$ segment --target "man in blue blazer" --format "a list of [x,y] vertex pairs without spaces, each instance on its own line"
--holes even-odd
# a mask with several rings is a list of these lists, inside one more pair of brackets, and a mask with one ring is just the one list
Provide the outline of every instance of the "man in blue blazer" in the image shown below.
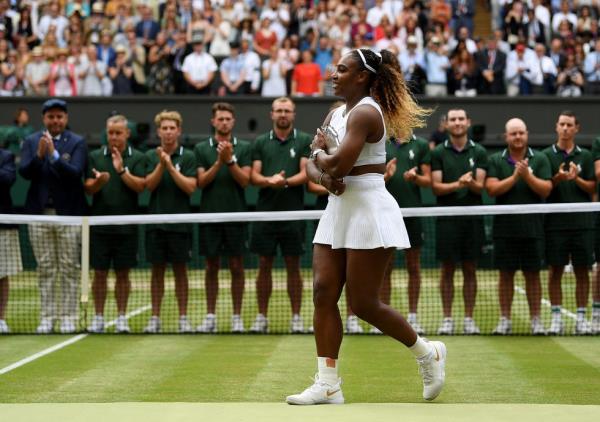
[[[42,120],[46,129],[32,134],[23,141],[19,174],[31,182],[27,195],[24,212],[31,214],[78,216],[86,214],[87,206],[83,188],[83,178],[87,162],[87,148],[84,138],[66,129],[68,121],[67,102],[55,98],[45,101],[42,107]],[[70,333],[76,331],[78,282],[80,275],[80,252],[81,234],[79,226],[70,226],[37,223],[29,225],[29,236],[37,263],[41,298],[40,323],[36,332],[43,334],[52,332],[55,321],[60,314],[60,333]],[[60,309],[57,308],[55,290],[60,281]]]

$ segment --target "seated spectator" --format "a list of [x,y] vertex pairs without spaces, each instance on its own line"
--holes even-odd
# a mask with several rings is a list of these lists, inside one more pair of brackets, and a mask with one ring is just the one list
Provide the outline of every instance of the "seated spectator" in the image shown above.
[[555,34],[559,33],[559,26],[563,20],[566,20],[571,28],[577,28],[577,16],[571,11],[570,7],[569,0],[561,0],[560,5],[560,11],[554,14],[551,24],[552,30]]
[[230,43],[230,56],[223,60],[220,66],[220,75],[224,90],[219,94],[236,95],[244,94],[243,90],[243,86],[245,79],[245,67],[244,58],[239,53],[239,45],[235,42]]
[[52,1],[47,8],[47,13],[40,20],[37,27],[37,37],[43,42],[51,27],[55,27],[55,34],[57,38],[57,43],[61,48],[66,46],[66,41],[64,37],[65,31],[68,25],[68,21],[66,17],[60,14],[60,6],[58,1]]
[[211,93],[211,86],[215,76],[215,73],[218,69],[216,62],[212,56],[205,52],[205,45],[201,39],[192,39],[193,52],[184,58],[182,69],[187,85],[187,93],[192,94],[202,94],[207,95]]
[[558,72],[557,68],[553,60],[546,55],[546,48],[544,44],[538,43],[535,47],[535,52],[539,61],[541,70],[543,77],[543,81],[542,86],[537,88],[534,85],[534,93],[546,94],[547,95],[552,95],[556,93],[556,79]]
[[479,94],[491,95],[506,94],[505,82],[506,54],[501,51],[497,48],[497,43],[496,39],[492,34],[488,39],[485,49],[477,53],[475,57],[480,77],[480,81],[478,91]]
[[182,94],[186,92],[187,87],[182,70],[184,58],[192,51],[187,42],[187,35],[184,31],[180,31],[175,36],[175,43],[170,51],[173,74],[173,82],[176,95],[177,94]]
[[127,58],[127,50],[123,45],[118,45],[116,51],[116,57],[113,65],[109,67],[108,71],[110,79],[112,83],[112,95],[131,95],[133,92],[132,88],[133,70],[130,62]]
[[65,39],[69,45],[76,40],[83,43],[84,36],[83,27],[83,23],[78,13],[75,13],[70,16],[68,20],[68,25],[65,31]]
[[553,37],[550,46],[549,56],[553,61],[556,67],[560,69],[564,67],[566,63],[566,55],[564,54],[563,41],[557,37]]
[[18,61],[17,50],[11,50],[8,54],[8,60],[0,64],[0,79],[1,83],[0,90],[0,95],[5,96],[23,96],[25,92],[24,83],[24,71],[23,67],[19,65]]
[[592,16],[592,12],[590,6],[584,4],[579,11],[579,16],[577,20],[576,31],[575,29],[576,35],[582,37],[586,35],[591,34],[592,28],[592,21],[594,20],[598,21]]
[[323,94],[323,87],[321,71],[319,65],[313,62],[313,55],[310,50],[306,50],[301,53],[301,62],[296,65],[293,72],[291,94],[293,96],[319,96]]
[[263,80],[261,94],[264,97],[281,97],[287,95],[286,77],[289,70],[293,67],[290,62],[280,56],[277,46],[273,46],[271,49],[271,56],[262,63],[262,76]]
[[507,96],[528,95],[532,94],[533,89],[533,85],[542,85],[543,79],[540,69],[539,62],[534,51],[527,47],[522,43],[518,43],[514,51],[510,52],[507,58],[506,72],[507,86]]
[[20,9],[19,18],[17,25],[16,30],[13,37],[14,43],[21,39],[25,39],[30,49],[33,49],[39,42],[37,35],[34,31],[32,22],[31,11],[31,6],[28,4],[22,4]]
[[559,72],[556,80],[557,88],[557,95],[561,97],[578,97],[582,95],[585,80],[581,71],[578,67],[576,63],[574,54],[571,53],[567,55],[565,68]]
[[31,52],[25,39],[23,38],[19,40],[16,48],[18,60],[18,63],[24,70],[26,66],[32,59]]
[[[79,78],[78,91],[78,95],[85,96],[97,96],[110,95],[112,88],[109,91],[107,87],[107,82],[104,81],[107,76],[108,69],[106,65],[103,61],[98,60],[96,47],[90,44],[86,48],[87,60],[79,65],[76,70]],[[111,81],[107,79],[109,85]]]
[[584,64],[584,71],[586,83],[585,86],[585,93],[588,94],[596,95],[600,94],[600,39],[597,39],[595,43],[595,49],[589,52],[585,59]]
[[574,27],[567,19],[563,19],[559,24],[557,30],[555,34],[564,40],[570,40],[574,38],[574,33],[573,29]]
[[449,3],[444,0],[431,0],[429,5],[430,13],[430,21],[432,25],[437,23],[441,24],[445,29],[448,25],[452,16],[452,9]]
[[425,88],[426,95],[431,96],[447,96],[447,71],[450,67],[450,63],[439,37],[433,36],[430,41],[425,54],[425,61],[427,65],[426,71],[427,73],[427,84]]
[[25,66],[25,83],[27,96],[28,95],[44,97],[48,95],[48,86],[50,71],[50,64],[45,59],[42,48],[38,46],[33,49],[32,54],[32,60]]
[[68,97],[77,95],[77,76],[75,66],[67,61],[69,51],[64,48],[59,48],[56,53],[57,57],[50,67],[49,86],[49,95],[53,97]]
[[423,94],[425,91],[426,73],[425,72],[426,66],[423,54],[417,49],[417,38],[414,36],[409,36],[407,40],[407,49],[402,51],[398,57],[398,60],[405,79],[409,88],[413,94]]
[[148,63],[150,67],[147,77],[148,90],[150,94],[158,94],[162,95],[174,93],[174,87],[173,74],[170,61],[171,58],[170,51],[165,34],[161,32],[156,35],[155,43],[150,49],[148,55]]
[[448,93],[460,97],[475,97],[477,94],[477,66],[473,56],[466,48],[462,49],[450,59],[451,67],[448,73]]
[[103,30],[109,29],[110,23],[104,14],[104,4],[97,0],[92,6],[91,16],[84,21],[84,43],[90,43],[97,44],[100,42],[101,34]]

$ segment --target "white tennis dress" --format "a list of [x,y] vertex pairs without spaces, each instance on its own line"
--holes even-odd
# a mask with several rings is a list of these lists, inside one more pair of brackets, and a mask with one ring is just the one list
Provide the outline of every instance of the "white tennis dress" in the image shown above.
[[[400,249],[410,248],[410,243],[401,212],[397,202],[386,189],[383,174],[369,173],[359,176],[346,176],[343,180],[346,185],[346,191],[340,196],[329,194],[328,204],[319,222],[313,243],[329,245],[334,249],[346,248],[353,249],[395,248]],[[327,132],[337,134],[339,144],[344,141],[348,117],[358,105],[369,105],[375,108],[383,118],[383,114],[379,105],[370,97],[364,97],[353,109],[346,113],[346,105],[342,105],[333,112]],[[386,163],[385,143],[387,138],[384,125],[384,135],[378,142],[365,144],[354,166]]]

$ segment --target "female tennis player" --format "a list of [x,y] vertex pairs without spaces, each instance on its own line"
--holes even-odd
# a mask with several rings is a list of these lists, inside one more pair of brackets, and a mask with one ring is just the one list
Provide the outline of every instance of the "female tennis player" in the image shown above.
[[313,265],[314,279],[314,328],[317,350],[318,371],[314,384],[301,393],[287,397],[287,403],[300,405],[345,403],[338,371],[338,356],[343,334],[342,322],[337,304],[344,284],[348,290],[350,305],[356,315],[408,347],[417,360],[423,380],[423,398],[430,401],[438,396],[444,386],[446,349],[442,342],[429,342],[419,337],[407,322],[396,310],[380,301],[379,292],[387,265],[395,249],[409,248],[410,244],[399,207],[393,197],[387,192],[383,177],[386,167],[385,143],[387,138],[408,139],[414,127],[422,127],[428,111],[416,105],[406,86],[394,54],[384,50],[379,54],[367,49],[356,49],[341,57],[332,78],[335,94],[343,98],[345,104],[331,111],[313,141],[311,157],[307,169],[310,180],[325,186],[331,192],[328,204],[320,221],[314,239]]

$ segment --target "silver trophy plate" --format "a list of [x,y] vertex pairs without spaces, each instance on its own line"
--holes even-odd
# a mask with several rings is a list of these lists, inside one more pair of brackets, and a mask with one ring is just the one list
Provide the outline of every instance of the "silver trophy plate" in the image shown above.
[[326,144],[326,149],[328,154],[332,154],[336,151],[339,146],[339,138],[337,132],[332,126],[328,125],[326,126],[322,126],[320,129],[325,138]]

